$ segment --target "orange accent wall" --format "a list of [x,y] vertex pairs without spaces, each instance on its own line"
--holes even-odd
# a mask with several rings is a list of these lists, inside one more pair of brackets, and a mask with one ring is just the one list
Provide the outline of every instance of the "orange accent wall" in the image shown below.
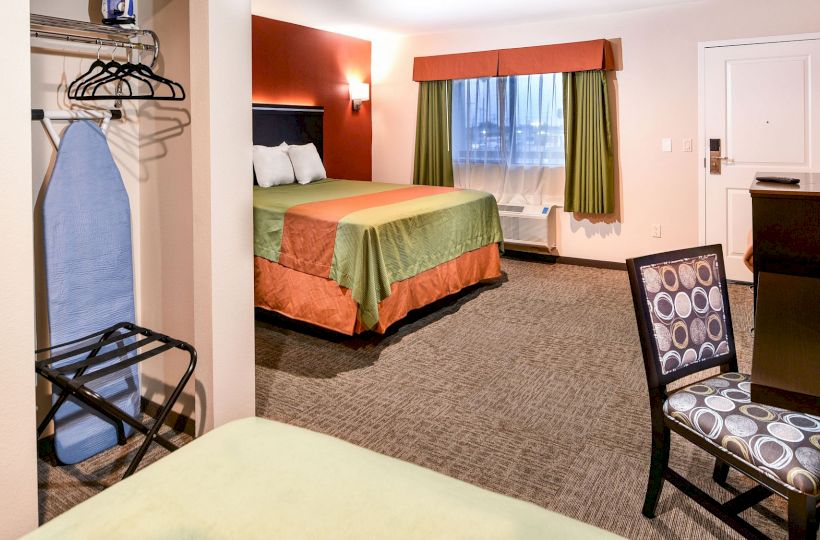
[[363,180],[372,180],[372,136],[371,101],[363,102],[359,111],[353,111],[348,88],[349,81],[371,82],[371,42],[363,40],[253,15],[252,24],[253,77],[253,103],[304,105],[319,105],[324,107],[324,161],[328,176],[332,178]]

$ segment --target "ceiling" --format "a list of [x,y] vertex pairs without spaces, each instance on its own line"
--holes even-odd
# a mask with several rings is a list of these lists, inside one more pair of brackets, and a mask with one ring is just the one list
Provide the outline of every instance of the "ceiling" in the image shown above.
[[462,28],[488,26],[494,24],[512,24],[580,15],[603,14],[688,2],[694,0],[296,0],[252,0],[253,13],[261,16],[371,39],[381,33],[404,34],[427,33]]

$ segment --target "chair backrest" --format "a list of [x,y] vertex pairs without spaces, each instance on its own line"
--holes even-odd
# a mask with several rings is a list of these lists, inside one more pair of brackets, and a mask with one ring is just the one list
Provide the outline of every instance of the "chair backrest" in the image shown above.
[[666,385],[684,376],[717,366],[728,365],[731,370],[737,370],[737,363],[727,286],[723,266],[722,248],[719,244],[645,256],[627,260],[627,265],[648,383],[650,390]]

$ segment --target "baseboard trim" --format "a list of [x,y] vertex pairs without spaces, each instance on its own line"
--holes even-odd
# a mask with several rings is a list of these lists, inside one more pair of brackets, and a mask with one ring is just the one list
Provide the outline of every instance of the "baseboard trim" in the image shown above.
[[526,247],[522,249],[517,246],[505,249],[503,257],[513,259],[556,264],[554,263],[604,269],[619,270],[626,271],[626,263],[581,258],[567,257],[553,254],[543,250],[535,249]]
[[556,263],[562,264],[590,267],[595,268],[626,271],[627,267],[625,262],[606,261],[590,259],[567,257],[558,256]]
[[[172,410],[168,415],[164,423],[176,431],[185,433],[193,437],[195,434],[195,421],[190,417]],[[142,411],[147,415],[156,418],[159,413],[161,406],[142,396],[141,401]]]
[[554,264],[557,260],[557,256],[545,252],[517,250],[515,249],[506,249],[502,257],[512,259],[547,263]]

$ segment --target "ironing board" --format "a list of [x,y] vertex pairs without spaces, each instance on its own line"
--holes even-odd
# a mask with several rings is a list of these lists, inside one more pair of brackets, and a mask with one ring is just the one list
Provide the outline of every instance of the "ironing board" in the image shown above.
[[[52,174],[45,191],[42,208],[43,236],[49,329],[51,344],[64,343],[125,321],[133,323],[135,318],[134,302],[130,207],[127,193],[103,132],[94,121],[80,120],[69,125],[62,136]],[[74,398],[70,398],[54,414],[55,437],[54,442],[55,452],[60,462],[67,464],[77,463],[116,444],[118,440],[117,430],[110,420]],[[88,388],[134,417],[140,410],[140,394],[137,367],[135,365],[89,382]],[[124,436],[131,435],[132,427],[126,426]],[[112,343],[99,352],[104,353],[111,351]],[[54,390],[53,403],[59,399],[59,392]],[[93,370],[106,367],[98,364]]]

